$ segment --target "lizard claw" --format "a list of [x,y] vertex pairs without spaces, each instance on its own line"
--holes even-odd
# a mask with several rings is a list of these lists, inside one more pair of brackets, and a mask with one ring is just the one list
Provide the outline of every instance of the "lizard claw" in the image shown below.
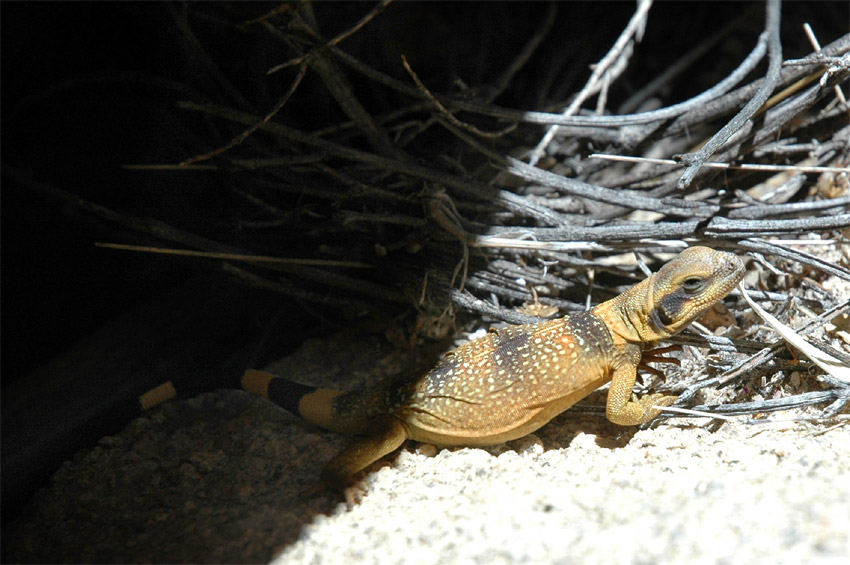
[[653,418],[662,412],[664,407],[670,406],[676,401],[678,397],[674,395],[668,395],[661,393],[654,393],[645,396],[640,399],[641,404],[647,412],[651,412]]
[[342,493],[345,499],[346,505],[349,510],[361,503],[366,494],[366,489],[364,481],[357,481],[344,489]]
[[349,510],[360,503],[365,496],[367,491],[364,480],[356,480],[347,485],[338,487],[329,483],[324,480],[320,480],[311,487],[302,492],[301,496],[302,500],[324,494],[333,494],[338,499],[341,494]]
[[680,359],[673,357],[669,357],[663,354],[681,351],[682,345],[672,345],[670,346],[662,347],[650,349],[643,352],[639,363],[637,369],[644,372],[649,373],[664,380],[666,375],[663,372],[648,365],[650,363],[667,363],[679,366],[681,363]]

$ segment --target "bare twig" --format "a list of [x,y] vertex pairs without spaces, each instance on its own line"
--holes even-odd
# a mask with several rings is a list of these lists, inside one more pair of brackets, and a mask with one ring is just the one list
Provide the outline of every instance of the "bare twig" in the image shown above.
[[[620,115],[593,115],[580,109],[596,94],[596,112],[603,112],[609,88],[623,69],[644,70],[630,52],[647,18],[649,1],[640,2],[629,23],[564,114],[495,106],[492,101],[519,77],[506,100],[550,87],[527,69],[548,49],[558,5],[541,8],[539,25],[526,36],[509,38],[520,48],[512,59],[502,56],[480,76],[497,77],[491,86],[476,84],[455,97],[429,89],[463,67],[441,68],[437,79],[404,63],[415,85],[376,71],[399,54],[390,50],[370,59],[374,49],[397,42],[350,41],[355,34],[375,31],[367,25],[389,2],[374,3],[357,23],[326,41],[309,4],[279,7],[247,23],[231,23],[216,15],[215,23],[287,49],[294,58],[270,70],[296,66],[283,97],[273,98],[268,112],[235,111],[245,106],[217,79],[214,95],[187,92],[190,100],[219,100],[218,104],[183,103],[180,107],[203,113],[210,125],[241,134],[213,143],[220,148],[186,161],[180,172],[221,171],[232,178],[233,207],[210,220],[212,239],[159,221],[131,216],[55,190],[37,188],[68,204],[187,250],[147,250],[249,263],[223,267],[247,284],[261,286],[300,301],[360,312],[384,311],[388,305],[440,312],[454,304],[479,315],[519,323],[537,320],[516,307],[534,296],[534,303],[575,312],[593,302],[610,298],[685,247],[699,243],[756,256],[750,270],[762,269],[766,290],[753,295],[785,306],[830,304],[834,293],[811,286],[798,290],[772,284],[771,277],[793,282],[814,271],[849,279],[846,262],[799,250],[842,245],[850,222],[847,107],[830,98],[832,87],[849,76],[850,33],[822,48],[813,40],[814,55],[777,67],[776,2],[771,0],[766,26],[749,53],[736,53],[737,68],[698,96],[649,112]],[[774,375],[797,368],[753,340],[684,333],[673,341],[714,349],[719,365],[734,368],[709,384],[725,387],[745,377]],[[711,160],[694,166],[712,168],[686,191],[676,190],[681,163],[657,158],[689,150],[694,136],[737,114],[745,118],[731,121]],[[536,166],[519,160],[541,137],[539,125],[557,126],[558,144],[538,147],[552,152]],[[685,67],[694,55],[645,80],[649,91]],[[345,114],[336,124],[325,120],[334,113],[318,103],[330,94]],[[742,84],[769,51],[768,77]],[[179,166],[160,164],[127,166],[132,170],[165,171]],[[738,406],[738,410],[768,410],[788,404]],[[752,114],[740,112],[775,90]],[[407,6],[402,2],[383,14],[389,19]],[[21,180],[14,170],[3,168],[4,179]],[[249,249],[236,248],[214,240],[238,242]],[[290,258],[270,258],[278,248]],[[224,153],[242,143],[240,155]],[[323,116],[314,123],[303,110]],[[715,38],[693,48],[705,51]],[[376,266],[372,271],[339,268]],[[751,356],[742,370],[739,359]],[[647,265],[634,262],[636,252]],[[527,98],[518,103],[534,108]]]
[[374,266],[366,263],[351,261],[343,261],[320,259],[290,258],[232,253],[206,252],[192,250],[178,249],[99,242],[95,242],[95,247],[160,254],[228,260],[242,261],[254,263],[305,265],[351,268],[373,268]]
[[[425,180],[442,184],[473,196],[487,200],[493,199],[501,205],[516,212],[538,218],[546,223],[560,224],[564,221],[551,211],[528,201],[511,192],[498,190],[471,179],[464,179],[424,166],[412,163],[398,161],[337,144],[306,134],[295,129],[272,122],[261,124],[260,128],[303,144],[323,150],[338,157],[373,165],[377,168],[403,173]],[[183,108],[213,114],[232,121],[244,123],[255,123],[255,118],[249,114],[211,105],[204,105],[191,102],[183,102],[178,105]]]
[[[562,114],[564,116],[570,116],[576,113],[584,102],[591,96],[602,90],[604,84],[609,84],[611,80],[618,76],[624,67],[621,58],[633,42],[640,39],[646,24],[647,15],[652,4],[652,0],[639,0],[635,13],[608,53],[595,66],[584,88],[580,91]],[[529,156],[529,163],[532,167],[538,162],[544,151],[558,131],[558,126],[551,126]]]
[[[649,97],[653,95],[660,87],[667,84],[682,72],[693,64],[726,37],[733,29],[739,25],[737,21],[733,21],[708,37],[700,42],[672,64],[660,74],[641,88],[620,105],[617,114],[630,114]],[[757,44],[757,49],[761,47],[761,58],[766,50],[766,38],[763,33]]]
[[253,106],[236,88],[206,51],[188,23],[187,10],[187,5],[169,4],[165,4],[181,34],[185,37],[188,43],[194,50],[197,57],[207,69],[222,89],[231,98],[243,109],[253,111]]
[[306,65],[302,65],[292,82],[288,91],[280,98],[271,111],[260,120],[255,123],[238,135],[225,145],[217,149],[192,157],[181,162],[180,166],[185,167],[201,161],[208,160],[222,154],[227,151],[240,144],[276,115],[277,115],[300,85],[306,73]]
[[[373,9],[351,27],[341,33],[309,53],[271,68],[267,72],[267,74],[273,74],[285,68],[301,64],[308,61],[311,57],[318,56],[319,52],[325,50],[333,48],[362,29],[367,24],[383,11],[394,0],[381,0]],[[268,23],[266,19],[261,20],[254,20],[264,23]]]
[[446,109],[430,92],[410,66],[405,56],[402,54],[402,62],[405,69],[414,81],[417,86],[434,105],[442,116],[455,126],[462,128],[479,136],[491,139],[504,136],[517,128],[515,123],[500,131],[496,132],[485,132],[471,124],[464,123],[459,120]]
[[534,53],[543,41],[548,35],[555,23],[558,10],[558,2],[550,2],[549,9],[542,23],[525,44],[520,52],[495,82],[495,87],[485,96],[484,101],[490,102],[496,98],[508,87],[515,76],[531,58]]
[[768,69],[763,84],[752,98],[737,115],[718,132],[697,152],[677,156],[678,160],[688,166],[678,181],[679,188],[684,188],[689,185],[704,162],[722,146],[737,131],[750,119],[768,98],[778,82],[780,77],[782,62],[782,51],[780,39],[780,0],[767,0],[766,31],[768,35]]
[[[329,56],[332,45],[319,45],[303,55],[301,46],[286,35],[281,35],[269,22],[263,22],[263,26],[274,36],[279,38],[293,50],[302,54],[300,66],[309,65],[321,78],[326,88],[346,115],[351,119],[373,148],[384,154],[402,160],[407,158],[403,151],[393,143],[385,131],[379,127],[354,93],[343,73],[339,69],[335,61]],[[361,29],[386,7],[393,0],[384,0],[352,27],[332,40],[334,46]],[[301,28],[318,40],[322,40],[309,2],[301,5],[301,10],[307,21],[298,19]]]
[[[703,162],[702,166],[708,168],[745,170],[756,171],[774,171],[779,172],[783,171],[813,173],[831,172],[840,173],[850,173],[850,168],[846,167],[829,167],[797,165],[753,164],[737,164],[713,162]],[[619,155],[614,155],[599,153],[594,153],[588,156],[594,158],[606,159],[614,161],[646,163],[675,165],[677,162],[671,159],[665,159],[638,157]]]
[[[467,100],[437,96],[439,100],[448,108],[468,111],[501,119],[522,123],[544,125],[558,125],[563,127],[620,128],[627,126],[649,124],[681,114],[681,118],[671,125],[670,132],[679,133],[696,124],[713,118],[724,113],[744,100],[749,100],[761,86],[761,81],[746,86],[723,97],[720,95],[739,82],[756,66],[767,50],[767,35],[763,33],[754,49],[735,71],[717,85],[695,98],[679,104],[688,104],[685,108],[673,106],[673,111],[665,109],[636,114],[617,116],[566,115],[545,112],[509,109]],[[340,50],[334,50],[334,56],[368,78],[408,96],[419,98],[424,97],[417,89],[373,69]],[[850,47],[850,33],[823,48],[823,52],[831,56],[846,53]],[[781,83],[791,82],[811,73],[805,65],[795,69],[788,69],[782,73]],[[813,59],[809,66],[816,66],[819,60]]]
[[718,405],[695,405],[692,410],[702,412],[705,417],[712,417],[715,413],[729,416],[736,415],[751,415],[798,408],[820,404],[838,399],[843,393],[833,388],[832,390],[803,393],[782,398],[740,403],[734,403]]
[[[701,380],[687,387],[679,396],[679,402],[686,405],[696,394],[699,390],[711,386],[722,388],[738,381],[746,376],[757,367],[762,366],[775,357],[784,347],[784,343],[780,341],[743,360],[727,371],[720,375]],[[818,316],[809,320],[794,331],[803,336],[817,329],[835,317],[850,311],[850,301],[846,301],[827,310]]]

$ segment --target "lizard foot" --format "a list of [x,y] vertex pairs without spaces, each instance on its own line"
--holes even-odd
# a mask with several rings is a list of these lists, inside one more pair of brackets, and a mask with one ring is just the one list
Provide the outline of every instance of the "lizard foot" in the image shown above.
[[606,413],[609,420],[614,423],[620,425],[637,425],[646,424],[660,414],[663,408],[656,408],[670,405],[676,401],[677,397],[660,393],[655,393],[646,395],[639,398],[632,394],[631,400],[625,403],[621,406],[614,405],[613,410],[611,403],[611,395],[609,390],[609,402]]
[[663,411],[663,407],[670,406],[677,400],[677,396],[662,394],[664,393],[652,393],[644,396],[637,401],[643,408],[646,420],[642,423],[648,422],[656,417]]
[[363,481],[356,481],[344,489],[342,493],[345,499],[346,505],[349,510],[361,503],[367,492],[365,482]]
[[367,491],[364,480],[353,481],[346,485],[338,487],[320,479],[316,484],[302,492],[300,497],[302,500],[325,494],[332,495],[339,500],[340,494],[345,502],[348,510],[359,504],[365,496]]

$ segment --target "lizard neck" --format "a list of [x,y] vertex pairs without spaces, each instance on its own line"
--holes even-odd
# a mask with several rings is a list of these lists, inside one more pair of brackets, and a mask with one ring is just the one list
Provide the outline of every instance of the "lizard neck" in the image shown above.
[[665,331],[663,324],[653,318],[656,314],[653,289],[657,275],[653,274],[642,282],[630,288],[618,296],[595,307],[592,312],[604,320],[616,342],[645,343],[654,342],[670,337],[669,333]]

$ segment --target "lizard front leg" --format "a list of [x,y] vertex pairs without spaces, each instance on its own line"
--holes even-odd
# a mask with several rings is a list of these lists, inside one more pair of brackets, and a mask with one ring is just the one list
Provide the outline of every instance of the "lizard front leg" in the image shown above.
[[614,369],[613,375],[608,394],[606,408],[606,417],[612,422],[619,425],[638,425],[646,423],[655,418],[662,411],[654,406],[670,406],[678,397],[659,393],[649,394],[637,399],[633,394],[633,389],[637,374],[637,359],[633,362],[623,362]]

